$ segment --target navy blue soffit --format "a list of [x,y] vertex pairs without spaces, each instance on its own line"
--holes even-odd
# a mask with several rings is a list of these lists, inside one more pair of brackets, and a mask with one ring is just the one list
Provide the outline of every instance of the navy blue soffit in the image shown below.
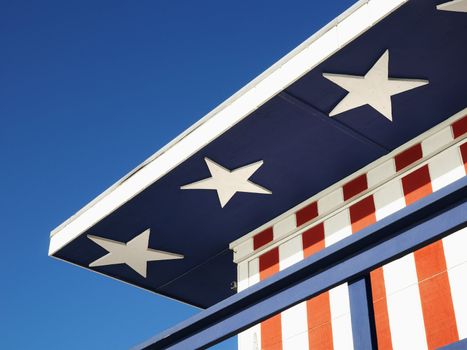
[[259,283],[197,314],[189,319],[149,340],[134,349],[166,349],[199,348],[215,344],[285,309],[344,282],[357,280],[376,268],[443,237],[465,226],[467,218],[467,178],[465,177],[452,184],[385,218],[366,228],[354,235],[350,236]]
[[[123,242],[127,242],[146,229],[151,228],[150,248],[182,254],[186,257],[181,260],[148,263],[148,278],[144,279],[124,264],[98,267],[94,270],[170,297],[201,307],[207,307],[233,294],[229,284],[236,279],[236,270],[228,244],[345,177],[441,122],[465,107],[466,95],[465,83],[467,55],[465,40],[467,25],[464,14],[436,11],[436,4],[443,1],[411,0],[288,88],[135,197],[54,254],[58,258],[85,267],[108,252],[85,237],[89,234]],[[428,79],[430,84],[393,97],[394,122],[390,122],[372,108],[364,106],[331,118],[326,116],[347,92],[321,76],[323,72],[364,75],[387,48],[390,55],[390,77]],[[272,195],[237,193],[225,207],[221,209],[215,191],[201,190],[181,191],[180,186],[211,176],[204,161],[205,156],[232,170],[261,159],[264,165],[251,177],[252,181],[272,191]]]

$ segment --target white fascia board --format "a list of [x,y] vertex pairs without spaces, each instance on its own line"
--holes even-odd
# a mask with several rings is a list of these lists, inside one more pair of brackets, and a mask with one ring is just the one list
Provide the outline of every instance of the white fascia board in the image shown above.
[[123,205],[198,151],[242,120],[259,107],[318,65],[345,45],[359,36],[373,25],[387,16],[409,0],[360,0],[345,12],[308,39],[287,55],[176,138],[107,190],[58,227],[51,232],[49,255],[53,254],[76,238],[88,229]]

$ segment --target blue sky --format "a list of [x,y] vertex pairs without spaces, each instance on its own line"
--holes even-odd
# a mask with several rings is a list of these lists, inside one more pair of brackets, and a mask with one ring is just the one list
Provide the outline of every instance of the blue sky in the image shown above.
[[[199,310],[47,257],[49,232],[116,181],[279,59],[352,4],[353,0],[225,1],[114,1],[41,1],[1,0],[0,5],[0,147],[1,180],[0,185],[0,217],[2,240],[0,302],[0,349],[126,349],[187,318]],[[217,347],[221,349],[235,348],[234,340]]]

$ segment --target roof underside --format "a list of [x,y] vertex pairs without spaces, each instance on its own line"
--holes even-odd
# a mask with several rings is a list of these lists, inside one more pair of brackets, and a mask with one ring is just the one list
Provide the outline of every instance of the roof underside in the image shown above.
[[[228,244],[235,240],[438,124],[465,107],[467,94],[465,87],[467,52],[465,41],[467,30],[466,13],[437,11],[436,5],[445,1],[411,0],[331,56],[216,138],[208,143],[135,196],[128,197],[126,202],[74,236],[50,245],[53,256],[87,268],[91,262],[105,255],[106,251],[87,238],[89,234],[122,242],[127,242],[146,229],[151,228],[150,248],[183,254],[185,259],[149,263],[146,279],[126,265],[120,264],[91,268],[107,275],[196,306],[207,307],[231,295],[230,283],[236,279],[236,270]],[[388,120],[367,104],[330,118],[328,114],[346,94],[345,90],[323,77],[323,73],[335,73],[364,76],[387,49],[390,55],[389,70],[391,77],[430,80],[428,85],[392,97],[393,121]],[[272,191],[271,196],[237,192],[223,209],[214,191],[181,191],[180,186],[210,177],[205,161],[206,157],[231,170],[262,160],[264,165],[249,179]],[[56,230],[52,239],[59,240],[66,226]]]

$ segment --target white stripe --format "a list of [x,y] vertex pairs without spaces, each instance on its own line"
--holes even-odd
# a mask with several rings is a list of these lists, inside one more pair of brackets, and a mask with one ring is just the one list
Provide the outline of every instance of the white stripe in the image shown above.
[[259,258],[256,258],[249,261],[249,285],[250,287],[260,281],[259,262]]
[[349,350],[353,349],[353,339],[351,321],[351,317],[350,313],[349,313],[332,320],[333,350]]
[[[242,332],[238,334],[238,350],[259,350],[261,346],[261,327],[259,323]],[[251,286],[260,281],[259,268],[259,259],[257,258],[248,262],[248,270],[249,276],[248,281],[248,285]]]
[[383,269],[387,299],[388,314],[393,347],[394,350],[416,349],[419,350],[427,349],[426,335],[423,318],[419,289],[414,257],[413,252],[384,266]]
[[[306,302],[302,302],[286,310],[281,313],[282,339],[282,346],[284,350],[308,349],[308,334],[307,313]],[[297,236],[279,246],[279,266],[281,271],[292,265],[302,260],[303,260],[303,248],[301,236]]]
[[280,221],[273,226],[273,232],[274,240],[280,239],[282,237],[286,235],[292,231],[297,227],[296,223],[296,219],[295,215],[291,215]]
[[452,298],[459,335],[459,339],[467,338],[467,255],[467,227],[454,233],[443,239],[443,245],[450,284]]
[[324,221],[325,241],[325,246],[327,247],[335,243],[352,234],[352,230],[351,226],[349,213],[348,209],[345,209],[340,212]]
[[437,155],[430,160],[428,164],[431,180],[432,187],[434,191],[438,190],[459,179],[463,177],[465,174],[464,166],[461,160],[457,147],[452,147]]
[[330,303],[331,311],[331,319],[339,317],[351,312],[350,311],[350,306],[348,290],[348,285],[349,284],[345,283],[340,285],[329,290]]
[[302,260],[303,260],[303,249],[302,240],[301,236],[297,236],[285,242],[279,246],[279,267],[281,271],[294,264]]
[[423,157],[426,157],[435,152],[439,149],[446,145],[453,140],[453,134],[452,136],[451,126],[447,126],[441,130],[425,139],[425,140],[421,142]]
[[405,198],[404,195],[400,180],[399,179],[395,179],[380,187],[373,195],[375,206],[376,214],[376,220],[378,221],[391,214],[400,210],[406,206]]
[[308,349],[308,335],[307,312],[306,302],[302,302],[286,310],[281,313],[282,337],[282,346],[283,350],[289,350]]
[[349,300],[348,287],[347,283],[345,283],[329,290],[330,308],[331,312],[332,332],[334,350],[344,350],[353,349],[353,341],[351,320],[350,313],[350,304]]
[[392,176],[396,173],[395,163],[393,158],[391,158],[386,161],[380,165],[368,171],[367,176],[368,188],[374,187],[376,185],[384,181]]
[[238,334],[238,349],[241,350],[259,350],[260,348],[260,342],[258,342],[258,336],[260,329],[260,325],[256,325]]
[[248,262],[245,261],[238,264],[237,265],[237,292],[240,292],[248,288],[249,282]]
[[338,188],[332,192],[321,198],[317,201],[318,211],[319,215],[321,215],[330,212],[339,205],[344,202],[343,197],[343,191],[342,187]]

